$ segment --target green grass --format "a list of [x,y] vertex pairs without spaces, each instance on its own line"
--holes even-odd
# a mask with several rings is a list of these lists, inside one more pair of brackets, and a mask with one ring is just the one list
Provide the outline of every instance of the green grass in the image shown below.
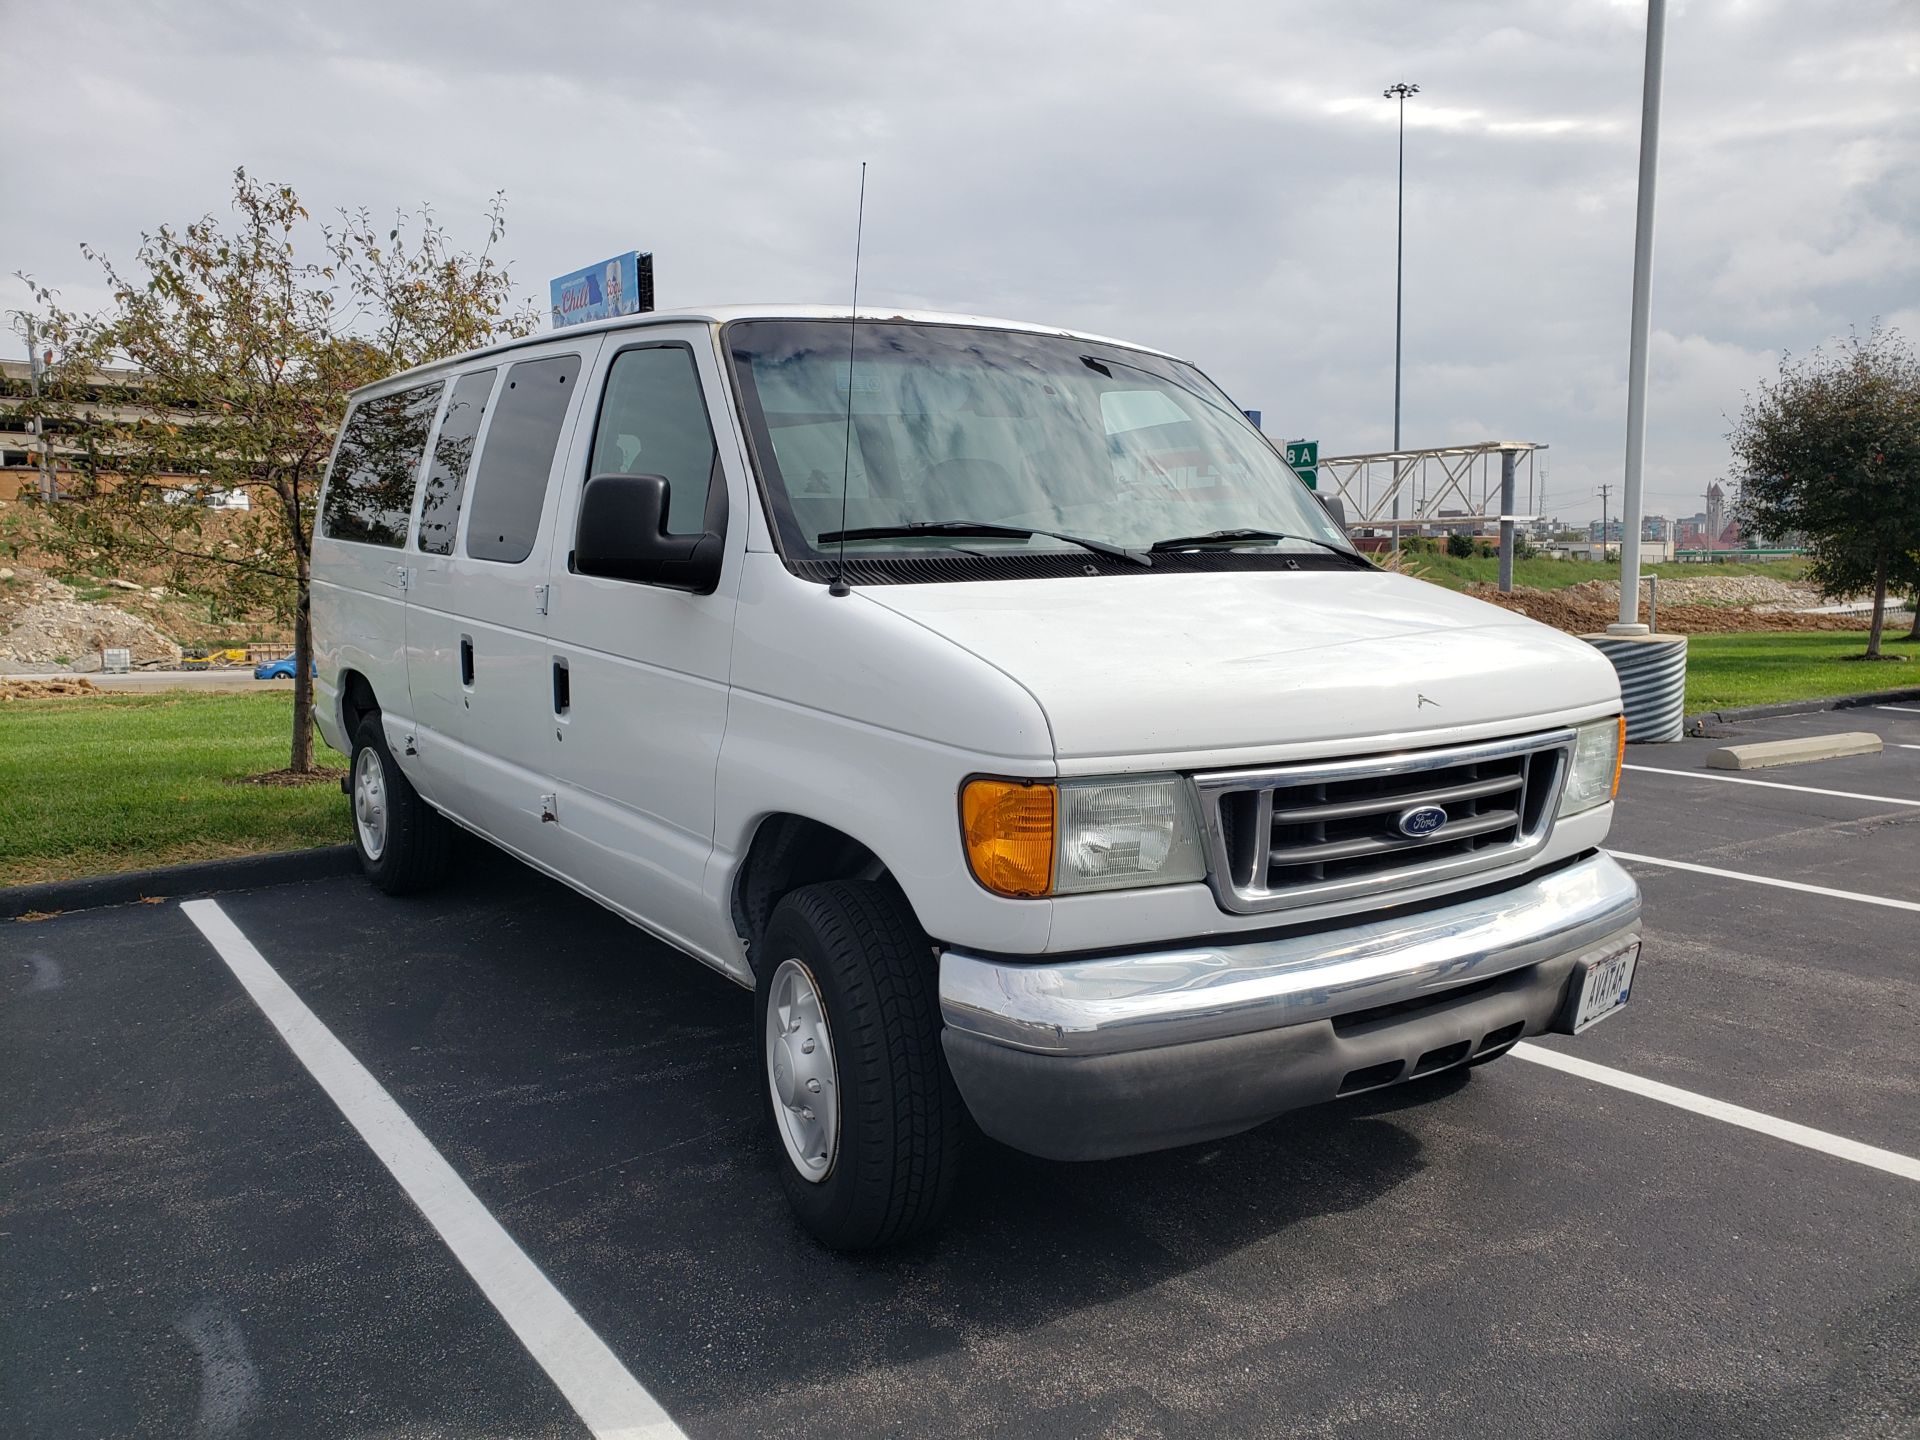
[[[1546,590],[1561,589],[1589,580],[1618,580],[1620,563],[1538,558],[1516,560],[1514,580],[1517,586]],[[1642,575],[1656,575],[1663,579],[1700,579],[1730,576],[1760,576],[1795,582],[1803,577],[1806,562],[1796,559],[1747,563],[1725,562],[1704,563],[1666,562],[1643,566]],[[1452,589],[1463,589],[1471,583],[1495,583],[1498,577],[1498,557],[1453,558],[1442,553],[1411,556],[1422,577]]]
[[1920,646],[1895,637],[1905,634],[1904,628],[1890,627],[1894,633],[1882,639],[1885,654],[1909,656],[1907,663],[1859,661],[1867,639],[1865,631],[1840,632],[1695,634],[1689,637],[1686,710],[1690,713],[1725,708],[1920,686]]
[[[245,777],[286,767],[291,727],[291,694],[161,694],[0,702],[0,887],[233,855],[335,844],[347,838],[347,802],[332,781],[292,787],[232,784]],[[320,764],[342,766],[345,760],[316,740]]]

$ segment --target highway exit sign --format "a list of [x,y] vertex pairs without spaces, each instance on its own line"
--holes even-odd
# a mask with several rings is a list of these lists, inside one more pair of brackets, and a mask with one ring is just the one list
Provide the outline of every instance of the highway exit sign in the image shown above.
[[1285,457],[1288,464],[1309,488],[1317,490],[1317,474],[1318,442],[1302,440],[1286,443],[1285,448]]

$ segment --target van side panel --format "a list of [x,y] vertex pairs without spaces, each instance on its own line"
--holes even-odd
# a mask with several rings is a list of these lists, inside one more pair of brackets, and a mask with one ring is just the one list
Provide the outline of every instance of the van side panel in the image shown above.
[[364,675],[376,694],[396,755],[395,732],[411,724],[405,653],[405,599],[410,559],[407,541],[429,434],[442,399],[444,381],[434,378],[360,397],[346,416],[317,509],[312,546],[312,616],[316,668],[320,677],[316,698],[323,738],[345,754],[352,746],[340,713],[342,676],[349,670]]
[[[560,864],[574,882],[706,955],[727,942],[726,914],[709,906],[702,887],[713,842],[715,770],[727,713],[727,686],[750,487],[739,446],[712,418],[711,399],[723,385],[707,326],[660,326],[635,336],[613,336],[586,392],[551,545],[547,747],[558,803],[557,821],[549,826]],[[670,481],[674,533],[698,533],[703,524],[726,524],[723,571],[713,594],[692,594],[655,585],[576,574],[569,567],[581,495],[595,467],[610,473],[659,473]]]
[[[428,793],[436,804],[469,826],[524,855],[552,860],[552,824],[542,821],[542,795],[551,793],[545,562],[570,435],[581,409],[581,382],[600,346],[599,336],[581,336],[517,352],[492,390],[491,409],[479,434],[451,555],[414,554],[417,577],[409,596],[407,662],[414,688],[428,703],[414,734]],[[484,487],[513,481],[545,487],[537,524],[503,540],[497,531],[482,548],[499,555],[527,548],[520,561],[478,559],[468,552],[472,521]],[[566,388],[566,407],[556,442],[547,438],[544,454],[503,451],[501,416],[510,408],[515,387],[535,383]],[[541,363],[572,356],[564,367]]]

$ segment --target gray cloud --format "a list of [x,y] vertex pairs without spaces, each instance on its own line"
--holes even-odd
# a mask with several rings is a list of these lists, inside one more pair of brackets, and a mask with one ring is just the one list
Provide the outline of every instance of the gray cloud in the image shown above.
[[[509,192],[508,254],[531,294],[552,274],[634,245],[656,251],[662,304],[845,297],[859,160],[871,161],[864,298],[1053,321],[1137,339],[1191,356],[1280,434],[1317,436],[1328,454],[1383,448],[1390,439],[1394,132],[1385,83],[1416,79],[1424,91],[1409,107],[1406,443],[1518,437],[1550,443],[1548,507],[1570,517],[1596,513],[1595,485],[1617,479],[1624,436],[1624,370],[1644,7],[1635,0],[1359,0],[1310,4],[813,4],[404,5],[6,4],[6,30],[34,53],[67,57],[57,83],[14,108],[0,257],[84,303],[98,294],[78,241],[128,256],[141,228],[221,206],[232,166],[295,183],[311,206],[433,207],[474,239],[487,195]],[[1670,14],[1655,295],[1648,508],[1687,512],[1725,464],[1724,417],[1778,358],[1881,316],[1920,336],[1920,13],[1897,0],[1675,0]],[[24,301],[8,280],[0,307]]]

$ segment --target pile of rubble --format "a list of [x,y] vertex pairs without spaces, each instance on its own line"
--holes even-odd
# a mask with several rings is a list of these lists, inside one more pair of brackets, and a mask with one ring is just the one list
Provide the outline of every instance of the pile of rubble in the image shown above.
[[132,664],[177,665],[181,659],[181,647],[145,618],[105,604],[80,601],[71,587],[41,575],[10,573],[0,608],[0,673],[61,666],[83,671],[100,669],[102,649],[123,648],[129,651]]
[[[1726,606],[1749,607],[1762,611],[1809,610],[1830,603],[1812,586],[1764,576],[1707,576],[1659,579],[1657,588],[1662,611],[1671,606]],[[1618,606],[1619,588],[1617,580],[1589,580],[1556,592],[1571,597],[1578,603],[1597,603],[1612,608]],[[1644,602],[1647,587],[1643,584],[1642,597]]]
[[[1669,605],[1663,593],[1657,616],[1660,630],[1666,633],[1706,633],[1807,631],[1858,631],[1870,628],[1867,618],[1850,614],[1814,614],[1710,604]],[[1473,590],[1475,596],[1573,634],[1599,633],[1618,620],[1618,604],[1572,593],[1582,587],[1552,591],[1519,589],[1503,596],[1490,588]],[[1646,605],[1640,607],[1640,622],[1649,620]]]
[[105,693],[88,679],[76,678],[44,681],[0,679],[0,703],[26,699],[67,698],[82,696],[97,696]]

